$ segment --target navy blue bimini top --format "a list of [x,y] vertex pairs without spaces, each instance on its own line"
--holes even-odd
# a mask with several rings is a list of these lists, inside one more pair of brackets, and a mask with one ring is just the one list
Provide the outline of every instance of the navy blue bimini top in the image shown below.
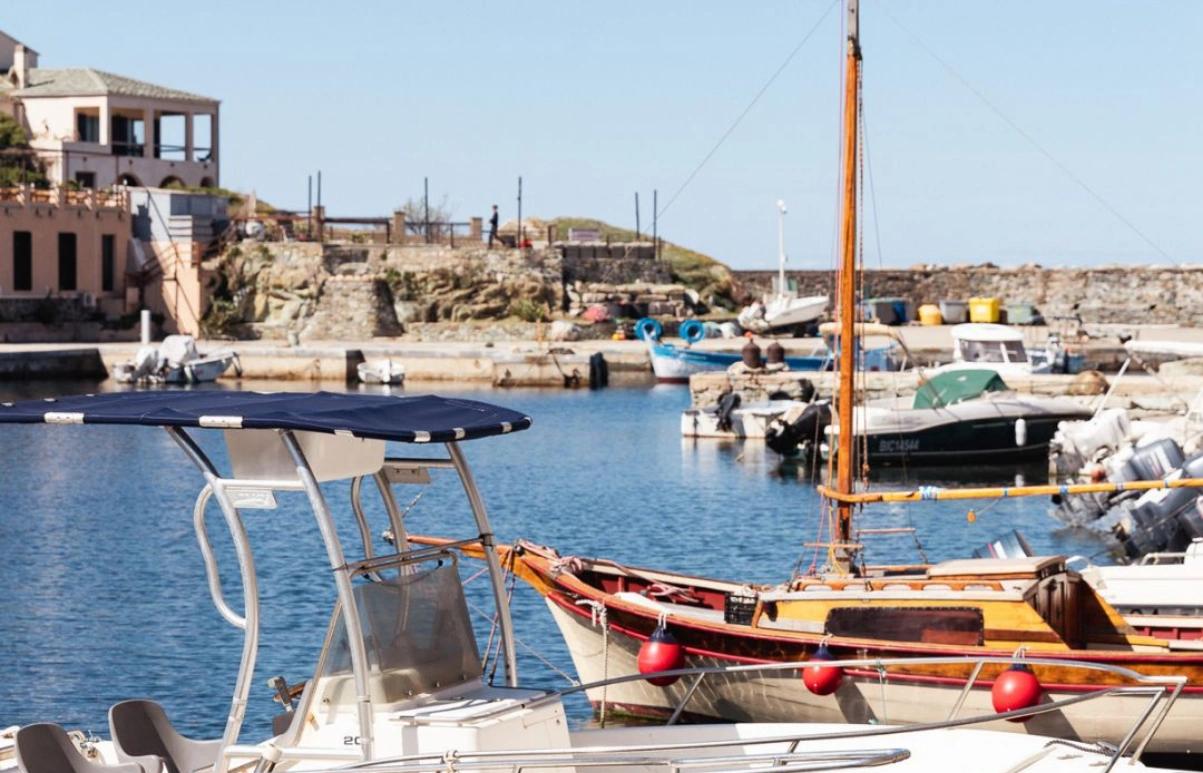
[[514,411],[478,401],[428,395],[402,396],[315,392],[270,392],[206,390],[197,391],[167,390],[158,391],[106,393],[14,402],[0,402],[0,423],[101,424],[219,428],[276,429],[350,434],[357,437],[406,442],[444,442],[503,434],[530,428],[531,418]]

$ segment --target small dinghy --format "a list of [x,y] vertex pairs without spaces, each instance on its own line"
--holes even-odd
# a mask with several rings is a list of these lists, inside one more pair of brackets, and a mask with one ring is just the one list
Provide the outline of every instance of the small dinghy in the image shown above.
[[237,352],[223,350],[202,356],[198,351],[193,337],[186,335],[171,335],[166,337],[160,347],[144,346],[139,349],[132,360],[116,367],[112,376],[120,383],[131,384],[186,384],[214,382],[233,365],[240,376],[241,370]]
[[403,385],[405,377],[405,370],[403,365],[387,358],[385,359],[366,361],[358,364],[357,369],[358,378],[361,383],[368,384],[393,385]]

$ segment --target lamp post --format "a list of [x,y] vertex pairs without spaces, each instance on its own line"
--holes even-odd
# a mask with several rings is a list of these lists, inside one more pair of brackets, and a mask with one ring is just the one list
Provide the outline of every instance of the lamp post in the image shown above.
[[779,261],[779,269],[777,295],[782,296],[786,294],[785,266],[786,262],[786,258],[784,236],[784,226],[787,209],[784,200],[778,200],[776,203],[779,213],[778,221]]

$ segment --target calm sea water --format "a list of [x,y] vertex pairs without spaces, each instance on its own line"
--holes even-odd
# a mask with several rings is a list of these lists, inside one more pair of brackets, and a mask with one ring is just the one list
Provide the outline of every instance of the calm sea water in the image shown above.
[[[146,696],[162,701],[181,729],[199,736],[216,736],[222,731],[240,655],[241,634],[220,619],[209,597],[192,524],[192,503],[204,481],[163,432],[154,428],[5,426],[0,426],[0,690],[0,726],[46,720],[106,733],[106,710],[118,700]],[[531,431],[465,444],[498,535],[505,540],[521,537],[558,547],[562,554],[581,554],[720,577],[772,582],[787,579],[796,563],[811,559],[801,544],[815,538],[820,504],[805,470],[779,465],[775,456],[752,444],[681,441],[678,415],[688,402],[687,389],[662,387],[598,391],[455,391],[522,411],[535,419]],[[244,513],[259,572],[263,623],[260,654],[244,738],[261,739],[276,708],[264,681],[277,673],[297,682],[311,674],[334,600],[333,584],[313,518],[298,494],[282,495],[280,509]],[[969,522],[964,503],[938,503],[870,508],[860,522],[863,527],[915,526],[917,535],[882,536],[868,544],[871,563],[961,557],[996,536],[1018,528],[1041,553],[1094,554],[1104,549],[1088,535],[1060,529],[1043,499],[978,502],[976,522]],[[412,532],[464,536],[473,534],[463,494],[453,476],[428,487],[398,487],[403,507],[422,492],[407,520]],[[514,621],[523,643],[566,671],[572,666],[542,600],[520,584],[514,594]],[[211,506],[208,531],[219,554],[228,598],[241,599],[232,550],[218,512]],[[923,476],[923,482],[1004,483],[1032,470],[963,469]],[[8,400],[96,390],[96,384],[0,384],[0,399]],[[565,680],[521,647],[520,672],[527,683],[564,687]],[[345,483],[327,486],[347,546],[355,539]],[[196,433],[215,460],[225,462],[219,433]],[[882,476],[898,484],[916,481],[914,471],[893,470]],[[488,607],[483,579],[471,584],[472,602]],[[367,495],[372,523],[385,526],[383,510]],[[469,576],[479,567],[465,562],[460,575]],[[580,702],[571,708],[580,719],[588,711]],[[477,634],[487,635],[488,620],[481,618]]]

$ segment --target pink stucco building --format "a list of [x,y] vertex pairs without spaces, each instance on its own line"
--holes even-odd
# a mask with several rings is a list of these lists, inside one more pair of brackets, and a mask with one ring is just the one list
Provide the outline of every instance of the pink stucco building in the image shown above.
[[0,31],[0,100],[0,108],[15,116],[28,133],[31,147],[35,150],[53,184],[73,183],[84,188],[105,188],[115,185],[163,187],[176,183],[192,187],[214,187],[220,184],[219,159],[219,102],[211,98],[88,67],[46,68],[39,66],[40,53]]

